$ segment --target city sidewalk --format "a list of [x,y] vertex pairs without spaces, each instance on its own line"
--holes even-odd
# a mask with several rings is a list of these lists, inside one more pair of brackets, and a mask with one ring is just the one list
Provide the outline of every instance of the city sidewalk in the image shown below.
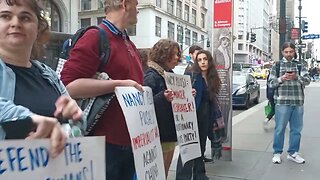
[[[287,153],[286,154],[288,139],[288,128],[286,134],[284,152],[282,156],[283,163],[279,164],[273,164],[271,160],[272,158],[272,142],[274,122],[270,122],[268,131],[263,130],[264,110],[264,106],[267,102],[263,102],[238,115],[233,118],[233,136],[232,140],[233,144],[232,157],[232,161],[217,160],[215,163],[207,163],[206,166],[207,174],[211,179],[220,180],[249,179],[247,180],[284,180],[288,179],[293,180],[312,180],[320,178],[320,156],[316,153],[320,153],[320,109],[318,103],[320,100],[320,82],[313,82],[305,89],[306,99],[305,97],[304,116],[304,127],[302,132],[302,136],[300,152],[306,160],[306,164],[297,164],[286,159]],[[168,180],[175,180],[175,172],[178,153],[177,147],[170,170]],[[210,148],[207,145],[207,151],[209,158]]]

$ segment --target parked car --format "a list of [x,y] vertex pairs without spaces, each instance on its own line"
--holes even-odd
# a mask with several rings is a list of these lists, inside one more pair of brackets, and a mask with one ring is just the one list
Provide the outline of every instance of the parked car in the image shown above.
[[254,69],[250,67],[248,68],[243,68],[241,72],[245,73],[246,74],[247,73],[253,75],[254,71]]
[[260,93],[260,85],[257,81],[253,76],[253,75],[246,73],[234,73],[233,76],[233,82],[232,101],[232,105],[235,106],[240,106],[242,107],[249,108],[252,103],[258,104],[259,103]]

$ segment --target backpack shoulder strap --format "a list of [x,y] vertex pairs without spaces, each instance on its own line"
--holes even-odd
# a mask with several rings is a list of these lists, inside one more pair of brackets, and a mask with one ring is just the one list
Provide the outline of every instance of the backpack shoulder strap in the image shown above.
[[294,61],[293,62],[297,65],[299,76],[301,74],[302,64],[300,62]]
[[102,69],[107,63],[109,59],[110,52],[109,39],[107,35],[107,34],[104,29],[99,26],[95,26],[99,31],[99,57],[101,61],[101,63],[99,67],[99,71],[103,70]]
[[101,62],[99,66],[98,71],[102,71],[102,68],[107,64],[109,57],[110,50],[109,43],[109,39],[104,29],[99,26],[90,26],[85,28],[84,28],[77,31],[74,38],[76,41],[73,43],[71,49],[75,45],[77,40],[90,29],[97,29],[99,34],[98,40],[99,48],[98,50],[99,54],[99,58]]
[[276,76],[279,77],[280,77],[280,61],[277,61],[276,64]]

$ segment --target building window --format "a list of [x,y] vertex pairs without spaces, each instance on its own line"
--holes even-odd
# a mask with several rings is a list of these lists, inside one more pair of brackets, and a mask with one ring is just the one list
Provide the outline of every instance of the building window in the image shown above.
[[81,27],[87,27],[91,25],[91,19],[89,18],[84,18],[82,19],[81,20]]
[[185,38],[185,43],[186,45],[190,45],[190,29],[186,29],[185,33],[186,31]]
[[173,14],[173,8],[174,10],[173,6],[174,8],[174,4],[173,0],[168,0],[167,3],[167,10],[169,14]]
[[189,6],[187,5],[185,5],[185,11],[183,12],[185,12],[184,16],[184,20],[189,22]]
[[174,23],[170,22],[168,22],[168,38],[174,40],[174,31],[175,27]]
[[243,39],[243,35],[238,35],[238,39],[241,40]]
[[155,32],[155,35],[159,37],[161,37],[161,18],[156,16]]
[[38,1],[40,6],[43,7],[43,13],[44,17],[48,22],[51,31],[62,32],[62,20],[60,12],[57,7],[57,5],[50,0],[41,0],[43,1]]
[[243,44],[238,44],[238,50],[243,50],[244,47]]
[[181,44],[183,43],[183,27],[181,25],[177,25],[177,42]]
[[161,8],[161,0],[156,0],[156,6]]
[[98,9],[103,9],[104,7],[104,0],[98,0]]
[[204,41],[204,35],[201,35],[201,41],[202,47],[204,47],[204,43],[205,39]]
[[201,28],[205,28],[205,14],[201,13]]
[[176,16],[180,18],[182,18],[182,2],[178,0],[177,3]]
[[205,6],[205,0],[201,0],[201,3],[204,8]]
[[129,27],[125,30],[127,30],[127,34],[130,36],[136,36],[136,25],[134,25]]
[[197,4],[197,0],[192,0],[192,3]]
[[106,17],[97,17],[97,24],[103,23],[102,22],[102,20]]
[[196,10],[194,9],[192,9],[192,23],[196,25]]
[[193,32],[192,35],[192,44],[196,44],[198,41],[198,36],[197,32]]
[[90,10],[91,10],[91,0],[81,0],[81,11]]

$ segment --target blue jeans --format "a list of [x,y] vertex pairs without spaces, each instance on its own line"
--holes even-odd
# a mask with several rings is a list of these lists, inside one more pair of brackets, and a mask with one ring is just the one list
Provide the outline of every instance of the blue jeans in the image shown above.
[[296,152],[299,152],[301,136],[301,133],[303,125],[303,118],[304,108],[302,105],[298,106],[284,105],[277,105],[279,104],[275,105],[275,123],[276,123],[275,127],[273,143],[274,154],[280,154],[284,151],[283,150],[285,131],[286,127],[289,121],[290,132],[289,137],[289,147],[287,153],[292,154]]
[[106,143],[106,179],[109,180],[131,180],[134,178],[135,168],[133,154],[131,146],[121,146],[108,143]]

